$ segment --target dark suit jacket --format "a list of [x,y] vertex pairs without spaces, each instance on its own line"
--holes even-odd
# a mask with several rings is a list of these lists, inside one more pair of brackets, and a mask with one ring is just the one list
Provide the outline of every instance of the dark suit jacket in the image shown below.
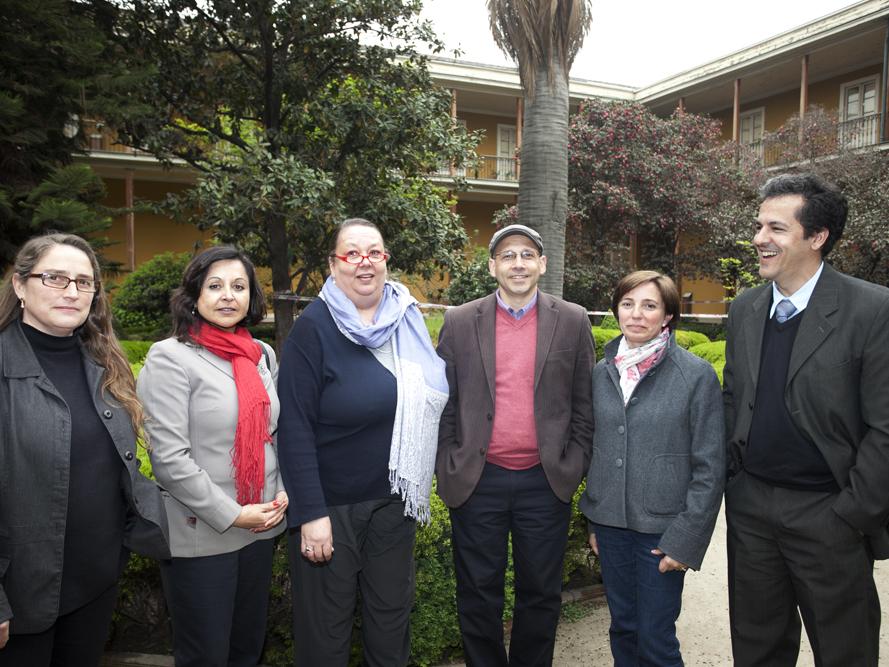
[[[588,316],[582,307],[539,292],[534,392],[534,409],[540,457],[545,474],[555,494],[563,501],[569,502],[588,466],[592,443],[592,369],[595,363],[595,353]],[[492,431],[495,402],[495,334],[496,296],[492,294],[448,311],[440,335],[438,353],[445,360],[450,396],[440,422],[436,472],[438,493],[449,507],[459,507],[471,496],[481,476]]]
[[[791,356],[784,401],[796,426],[821,451],[841,491],[832,509],[842,518],[870,538],[876,558],[889,558],[889,536],[886,531],[889,520],[889,289],[847,276],[825,264],[800,324]],[[724,395],[728,440],[729,475],[740,469],[749,432],[756,393],[764,328],[770,310],[772,288],[770,284],[743,292],[733,303],[729,312],[724,383]]]

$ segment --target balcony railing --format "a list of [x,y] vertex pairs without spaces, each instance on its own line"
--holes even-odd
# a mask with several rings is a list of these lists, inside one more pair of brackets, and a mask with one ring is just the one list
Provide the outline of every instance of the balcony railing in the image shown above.
[[100,120],[87,119],[83,119],[81,126],[83,133],[83,144],[86,149],[91,152],[103,151],[131,155],[140,155],[147,156],[152,154],[145,151],[122,145],[116,142],[116,133]]
[[807,158],[831,155],[842,149],[858,149],[881,144],[882,114],[872,114],[864,117],[834,124],[836,135],[832,134],[833,130],[812,134],[801,147],[796,134],[781,140],[774,139],[743,144],[744,150],[760,160],[765,168],[796,161],[803,157]]
[[880,142],[880,130],[882,123],[882,114],[873,114],[863,117],[838,123],[838,140],[841,146],[853,149],[876,145]]
[[438,170],[438,174],[443,176],[454,175],[470,179],[517,182],[518,178],[517,165],[517,159],[513,158],[484,155],[479,155],[473,165],[456,168],[452,172],[449,167],[444,167]]

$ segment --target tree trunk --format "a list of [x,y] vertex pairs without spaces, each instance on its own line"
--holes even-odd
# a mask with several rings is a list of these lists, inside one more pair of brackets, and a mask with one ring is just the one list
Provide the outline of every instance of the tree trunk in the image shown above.
[[522,139],[520,180],[518,202],[519,222],[540,231],[544,244],[544,253],[547,257],[547,273],[541,277],[540,288],[547,293],[561,297],[563,292],[568,177],[568,134],[569,100],[567,75],[556,59],[552,82],[548,78],[546,65],[539,65],[535,72],[534,94],[532,98],[526,96]]
[[[272,275],[272,286],[275,293],[289,294],[291,291],[289,251],[285,222],[281,216],[273,214],[266,223],[269,255]],[[294,302],[286,299],[276,299],[272,302],[275,321],[275,335],[276,348],[279,356],[293,323]]]

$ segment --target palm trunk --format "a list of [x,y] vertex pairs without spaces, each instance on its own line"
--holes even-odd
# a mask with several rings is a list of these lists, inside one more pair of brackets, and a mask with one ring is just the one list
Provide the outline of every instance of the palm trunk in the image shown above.
[[541,277],[540,289],[561,298],[563,290],[568,174],[568,135],[569,101],[567,73],[559,64],[558,57],[554,56],[552,79],[548,77],[546,64],[539,64],[535,71],[534,97],[526,97],[521,154],[521,166],[518,201],[519,222],[538,230],[542,236],[547,260],[547,272]]

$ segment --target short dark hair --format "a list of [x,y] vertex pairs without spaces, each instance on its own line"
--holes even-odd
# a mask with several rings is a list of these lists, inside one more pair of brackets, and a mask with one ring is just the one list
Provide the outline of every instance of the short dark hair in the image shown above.
[[200,318],[195,307],[208,272],[211,265],[218,261],[237,260],[241,262],[249,279],[249,289],[250,301],[247,314],[237,326],[252,326],[262,321],[266,311],[264,294],[258,281],[253,263],[241,250],[229,245],[213,246],[195,256],[185,268],[180,287],[176,288],[171,295],[172,335],[182,342],[194,342],[190,335],[190,329]]
[[620,279],[613,293],[611,305],[613,314],[617,319],[620,302],[626,294],[644,283],[651,282],[657,287],[665,308],[665,314],[671,316],[667,326],[671,332],[675,330],[680,318],[680,297],[678,289],[674,281],[669,277],[656,271],[646,270],[640,270],[631,273]]
[[[333,236],[330,244],[328,256],[332,258],[334,256],[340,235],[346,229],[353,226],[362,226],[369,227],[375,230],[383,237],[381,230],[375,223],[363,218],[356,217],[346,219],[339,223]],[[385,248],[385,239],[383,239],[384,245]]]
[[804,238],[809,238],[822,229],[828,230],[828,237],[821,249],[822,258],[826,257],[842,236],[848,215],[848,200],[836,186],[811,173],[799,174],[782,174],[769,179],[760,189],[761,202],[770,198],[788,195],[800,195],[803,199],[803,204],[798,211],[796,217],[804,229]]

